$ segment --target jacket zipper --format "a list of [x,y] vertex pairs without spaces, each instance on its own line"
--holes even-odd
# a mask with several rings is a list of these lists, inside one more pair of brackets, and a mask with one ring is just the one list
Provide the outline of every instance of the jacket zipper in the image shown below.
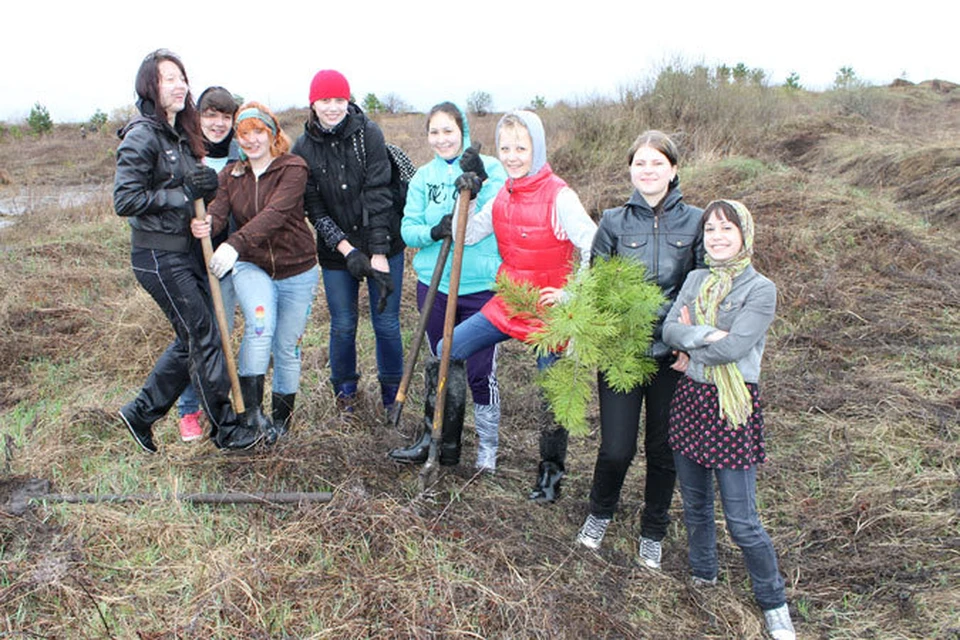
[[654,215],[654,222],[653,226],[654,234],[654,264],[656,279],[655,281],[659,283],[659,214],[655,212]]

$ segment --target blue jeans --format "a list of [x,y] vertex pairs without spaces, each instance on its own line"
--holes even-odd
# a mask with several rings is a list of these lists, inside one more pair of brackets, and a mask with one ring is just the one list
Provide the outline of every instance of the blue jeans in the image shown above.
[[693,575],[708,580],[716,577],[718,572],[713,478],[716,477],[728,530],[733,540],[741,549],[757,603],[763,611],[776,608],[785,603],[784,581],[779,571],[777,557],[771,540],[760,521],[756,506],[756,466],[746,470],[714,469],[706,468],[677,453],[673,453],[682,496],[689,551],[689,561]]
[[239,375],[243,377],[266,374],[272,354],[274,365],[272,391],[279,394],[292,394],[298,392],[301,367],[300,345],[310,314],[319,278],[318,266],[301,273],[281,280],[275,280],[253,263],[238,261],[233,270],[234,286],[244,319],[244,333],[238,360]]
[[[357,370],[356,335],[359,316],[358,303],[360,282],[347,271],[324,268],[322,272],[323,285],[330,315],[329,355],[331,371],[330,379],[335,389],[346,383],[354,383],[361,377]],[[399,318],[402,280],[405,255],[401,252],[388,259],[394,290],[387,299],[386,307],[383,313],[377,313],[377,306],[380,298],[377,285],[367,278],[371,320],[375,334],[378,377],[381,384],[398,385],[403,375],[403,349]]]
[[[235,317],[236,299],[232,279],[232,273],[228,273],[225,277],[220,280],[221,296],[227,320],[227,326],[230,333],[232,333]],[[186,388],[180,396],[177,403],[178,413],[180,417],[192,413],[196,413],[199,409],[199,400],[194,387],[191,382]]]
[[[453,343],[450,357],[454,360],[464,360],[486,348],[507,340],[512,337],[496,328],[482,313],[475,313],[454,328],[452,339]],[[537,358],[537,368],[541,371],[555,362],[559,356],[553,353]],[[443,342],[442,338],[436,345],[436,353],[442,356]]]

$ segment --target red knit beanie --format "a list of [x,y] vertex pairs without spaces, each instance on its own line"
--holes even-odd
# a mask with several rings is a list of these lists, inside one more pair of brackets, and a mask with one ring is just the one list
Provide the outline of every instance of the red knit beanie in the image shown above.
[[350,99],[350,89],[348,81],[340,72],[333,70],[320,70],[313,78],[310,86],[309,97],[310,105],[321,99],[337,98]]

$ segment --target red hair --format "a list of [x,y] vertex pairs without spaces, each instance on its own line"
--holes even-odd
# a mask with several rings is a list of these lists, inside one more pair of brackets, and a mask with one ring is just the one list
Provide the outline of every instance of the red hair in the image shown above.
[[272,138],[270,145],[271,156],[276,157],[289,152],[291,145],[290,138],[282,129],[275,115],[262,103],[251,101],[242,105],[237,112],[237,117],[248,109],[256,109],[273,122],[276,134],[261,120],[255,117],[246,118],[237,122],[235,126],[236,134],[241,137],[246,134],[253,131],[266,131],[271,134]]

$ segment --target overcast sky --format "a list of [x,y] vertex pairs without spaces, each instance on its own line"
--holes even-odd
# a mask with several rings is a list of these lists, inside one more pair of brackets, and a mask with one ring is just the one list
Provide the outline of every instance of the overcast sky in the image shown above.
[[850,66],[862,80],[883,85],[901,76],[915,82],[935,78],[960,82],[956,37],[959,10],[952,3],[923,0],[885,5],[865,1],[813,0],[792,3],[745,0],[621,2],[602,0],[564,4],[554,0],[352,1],[302,3],[182,1],[148,2],[23,2],[6,3],[0,49],[0,121],[22,121],[36,101],[46,106],[55,122],[85,121],[99,108],[108,114],[134,102],[133,81],[141,59],[154,48],[167,47],[183,57],[195,96],[213,83],[278,110],[293,106],[307,107],[309,81],[317,70],[331,67],[345,73],[358,100],[371,91],[380,97],[393,93],[420,112],[447,98],[463,103],[473,90],[490,92],[497,111],[527,105],[536,95],[553,102],[616,95],[620,88],[643,82],[669,62],[735,65],[739,62],[766,71],[773,84],[780,84],[794,71],[804,87],[819,90],[829,87],[840,67]]

